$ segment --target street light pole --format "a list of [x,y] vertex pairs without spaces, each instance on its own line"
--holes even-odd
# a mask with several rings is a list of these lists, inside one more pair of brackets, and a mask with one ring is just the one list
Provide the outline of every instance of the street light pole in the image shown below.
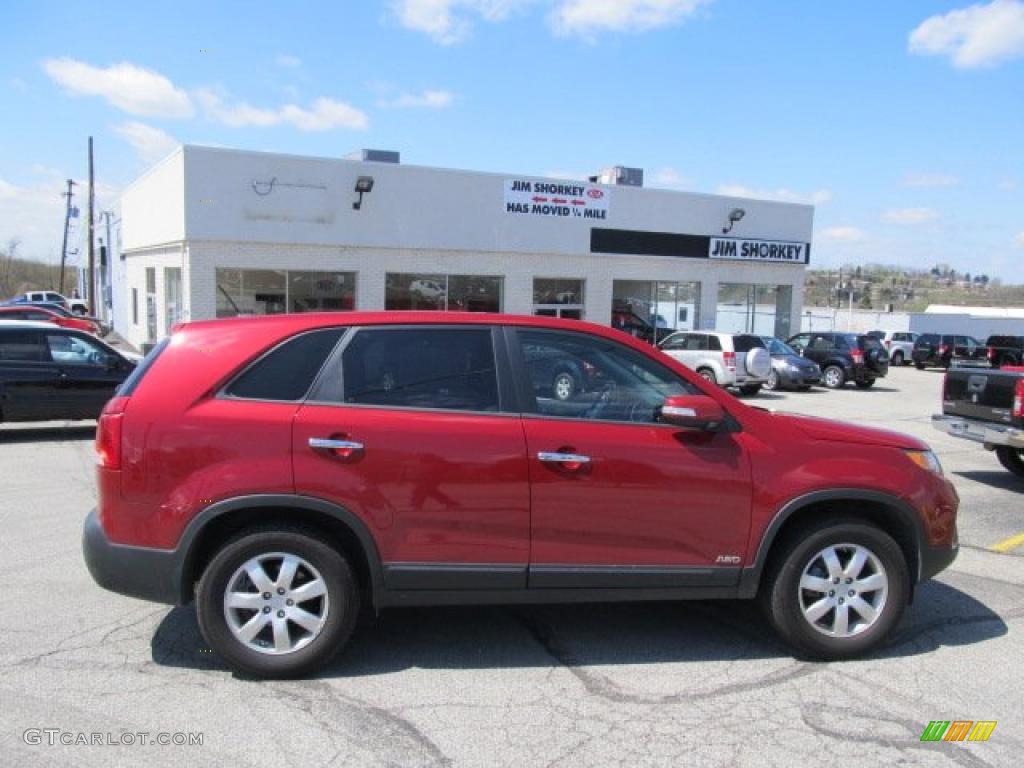
[[69,222],[71,214],[71,200],[73,196],[73,186],[76,184],[71,178],[66,181],[67,187],[67,191],[62,194],[66,197],[66,207],[62,246],[61,257],[61,263],[59,281],[57,291],[63,294],[64,288],[65,267],[67,250],[67,241],[69,229]]

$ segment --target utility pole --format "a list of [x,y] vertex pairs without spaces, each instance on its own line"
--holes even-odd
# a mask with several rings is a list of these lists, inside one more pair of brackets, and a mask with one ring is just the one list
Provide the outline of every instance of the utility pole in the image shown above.
[[101,313],[92,308],[92,314],[107,321],[106,287],[109,280],[113,281],[111,277],[113,267],[112,263],[111,220],[112,211],[106,210],[100,212],[100,217],[105,220],[106,241],[101,252],[100,277],[100,291]]
[[87,301],[90,313],[96,314],[95,286],[94,217],[94,196],[93,136],[88,138],[88,173],[89,177],[88,212],[88,282]]
[[73,195],[73,186],[76,184],[71,178],[66,181],[67,187],[67,191],[61,194],[66,197],[66,207],[63,238],[59,284],[57,288],[58,292],[63,293],[64,288],[65,266],[67,250],[67,241],[72,207],[71,202]]

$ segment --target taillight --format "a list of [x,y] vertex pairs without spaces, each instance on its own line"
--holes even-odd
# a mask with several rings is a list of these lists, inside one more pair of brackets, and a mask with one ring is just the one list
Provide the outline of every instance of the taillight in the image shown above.
[[864,364],[864,354],[862,350],[858,349],[851,350],[852,359],[855,364]]
[[888,339],[884,340],[884,345],[886,349],[890,349],[891,347],[892,341]]
[[1014,419],[1024,419],[1024,378],[1020,378],[1016,382],[1015,386],[1012,412]]
[[122,443],[122,421],[125,408],[130,398],[116,396],[107,402],[98,421],[95,446],[98,464],[105,469],[119,470],[121,465]]
[[937,351],[939,355],[945,355],[949,350],[949,346],[945,344],[940,344]]
[[736,370],[736,353],[727,351],[723,353],[724,365],[730,370]]
[[986,351],[986,356],[990,361],[994,359],[996,355],[996,348],[989,346]]

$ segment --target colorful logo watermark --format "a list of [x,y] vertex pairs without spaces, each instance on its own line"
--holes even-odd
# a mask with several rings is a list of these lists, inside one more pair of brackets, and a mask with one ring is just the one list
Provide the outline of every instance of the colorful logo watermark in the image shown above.
[[967,741],[987,741],[995,728],[997,721],[930,721],[919,740],[923,742],[952,741],[962,742]]

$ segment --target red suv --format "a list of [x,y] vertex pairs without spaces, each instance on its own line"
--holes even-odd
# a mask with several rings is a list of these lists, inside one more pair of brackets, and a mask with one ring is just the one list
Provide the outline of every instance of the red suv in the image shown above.
[[[203,636],[232,668],[254,676],[279,677],[307,674],[326,662],[349,638],[360,609],[418,605],[759,597],[778,631],[804,654],[821,658],[849,658],[877,646],[896,624],[916,585],[950,564],[957,551],[957,494],[926,444],[905,435],[813,418],[777,414],[749,407],[660,352],[618,331],[578,321],[485,314],[395,312],[287,315],[199,322],[180,326],[145,359],[106,407],[97,432],[99,504],[84,525],[85,560],[98,584],[124,594],[178,605],[195,599]],[[561,361],[588,369],[588,384],[561,398],[532,369],[554,369]]]

